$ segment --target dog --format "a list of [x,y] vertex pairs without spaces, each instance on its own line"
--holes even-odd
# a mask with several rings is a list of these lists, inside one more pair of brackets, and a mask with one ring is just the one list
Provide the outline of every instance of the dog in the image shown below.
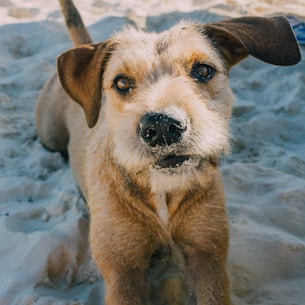
[[46,84],[39,99],[36,110],[37,132],[42,142],[48,149],[68,154],[75,180],[88,204],[90,215],[90,230],[89,239],[92,255],[105,280],[107,305],[165,304],[172,305],[231,305],[229,283],[226,267],[229,238],[228,225],[222,181],[219,169],[220,158],[229,150],[230,136],[229,128],[233,98],[228,79],[230,68],[250,55],[273,65],[294,65],[300,60],[300,51],[291,27],[284,17],[241,17],[208,24],[182,22],[162,33],[149,33],[128,26],[104,42],[94,44],[71,0],[61,0],[62,9],[75,47],[58,56],[58,76],[54,75]]

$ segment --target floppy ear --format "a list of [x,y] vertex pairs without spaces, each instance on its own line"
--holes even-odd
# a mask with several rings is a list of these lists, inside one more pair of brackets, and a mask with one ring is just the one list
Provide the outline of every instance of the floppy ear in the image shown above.
[[57,64],[58,73],[61,84],[67,94],[75,101],[83,107],[88,125],[91,129],[97,122],[101,106],[101,101],[102,95],[101,90],[102,76],[106,60],[109,53],[106,43],[102,43],[98,44],[82,45],[65,52],[58,57]]
[[251,55],[270,64],[286,66],[295,64],[300,61],[301,57],[299,47],[294,34],[288,21],[285,17],[280,16],[271,18],[257,17],[246,17],[236,18],[215,23],[204,25],[204,33],[215,43],[230,66],[234,65],[249,55]]

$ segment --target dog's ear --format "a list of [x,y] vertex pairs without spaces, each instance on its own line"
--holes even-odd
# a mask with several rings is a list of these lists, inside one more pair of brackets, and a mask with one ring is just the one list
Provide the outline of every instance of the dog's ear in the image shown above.
[[280,16],[271,18],[257,17],[241,17],[204,25],[203,31],[218,47],[230,67],[236,64],[249,55],[251,55],[270,64],[286,66],[295,64],[300,61],[301,57],[300,50],[294,34],[288,21],[285,17]]
[[57,64],[58,73],[61,84],[67,94],[82,107],[85,113],[88,125],[91,129],[96,124],[99,114],[101,106],[102,91],[102,76],[108,52],[107,43],[101,43],[99,44],[82,45],[65,52],[58,57]]

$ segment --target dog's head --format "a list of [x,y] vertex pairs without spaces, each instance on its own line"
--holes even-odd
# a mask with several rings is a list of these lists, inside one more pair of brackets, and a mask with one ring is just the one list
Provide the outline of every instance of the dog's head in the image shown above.
[[299,48],[289,24],[284,17],[269,18],[245,17],[204,25],[181,23],[161,34],[147,33],[130,28],[126,29],[104,43],[81,46],[68,51],[58,58],[58,69],[61,82],[68,95],[83,107],[89,127],[100,128],[99,124],[107,124],[107,131],[112,142],[114,159],[122,166],[133,174],[147,169],[150,173],[152,189],[171,189],[191,180],[204,170],[206,163],[214,162],[228,149],[229,137],[229,125],[233,98],[228,79],[229,69],[250,54],[268,63],[279,65],[292,65],[300,60]]

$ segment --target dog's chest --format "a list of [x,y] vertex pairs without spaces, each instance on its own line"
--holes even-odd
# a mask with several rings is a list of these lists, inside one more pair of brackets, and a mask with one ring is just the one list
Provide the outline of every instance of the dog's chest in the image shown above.
[[156,213],[159,218],[163,224],[163,225],[168,226],[171,217],[176,210],[179,204],[179,198],[175,196],[170,195],[165,192],[161,192],[161,193],[155,195],[153,200]]
[[164,192],[157,195],[156,194],[155,205],[156,212],[162,223],[166,226],[168,225],[169,219],[169,213],[167,200],[165,192]]

